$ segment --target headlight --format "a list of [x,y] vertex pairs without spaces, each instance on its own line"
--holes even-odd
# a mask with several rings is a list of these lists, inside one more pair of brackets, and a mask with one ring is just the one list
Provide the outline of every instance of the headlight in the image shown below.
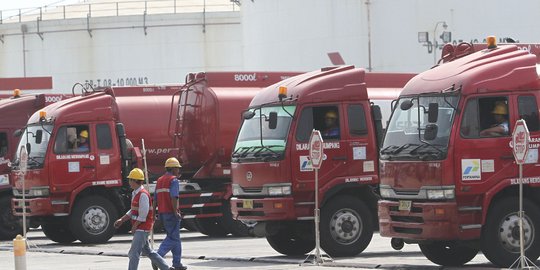
[[453,189],[439,189],[435,190],[427,190],[427,195],[428,199],[433,200],[452,199],[454,199],[455,195],[455,193]]
[[29,192],[28,196],[40,197],[49,196],[49,188],[47,187],[36,187],[30,189]]
[[241,187],[237,184],[233,184],[232,187],[232,192],[233,196],[237,196],[241,194]]
[[390,198],[391,196],[391,189],[385,188],[381,188],[380,190],[380,194],[382,198]]
[[291,186],[272,186],[268,187],[268,192],[270,196],[279,196],[290,195],[291,193]]

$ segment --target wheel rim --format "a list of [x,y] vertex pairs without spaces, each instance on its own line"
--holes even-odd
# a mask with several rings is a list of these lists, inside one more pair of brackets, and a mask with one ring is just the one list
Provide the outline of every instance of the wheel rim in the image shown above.
[[360,237],[363,227],[361,219],[358,213],[352,209],[347,208],[345,209],[341,209],[335,213],[330,220],[330,230],[332,238],[337,242],[342,244],[347,245],[354,243]]
[[[515,253],[520,253],[519,222],[519,217],[517,211],[504,217],[501,222],[499,228],[499,239],[505,249],[510,252]],[[534,238],[535,232],[530,219],[527,215],[524,215],[523,223],[524,239],[524,245],[525,249],[528,249],[532,243]]]
[[99,206],[93,206],[88,208],[87,208],[82,217],[83,227],[88,233],[96,235],[101,233],[106,230],[109,224],[109,217],[107,211],[103,208]]

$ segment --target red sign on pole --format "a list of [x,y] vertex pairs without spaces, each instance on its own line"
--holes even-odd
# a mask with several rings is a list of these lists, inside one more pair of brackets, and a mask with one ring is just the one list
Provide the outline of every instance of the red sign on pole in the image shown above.
[[530,134],[525,121],[521,119],[516,122],[512,135],[513,153],[517,164],[524,164],[526,160],[529,148],[529,138]]
[[323,151],[323,140],[321,135],[319,131],[317,130],[313,130],[309,141],[309,153],[310,159],[312,163],[312,167],[315,169],[320,169],[323,159],[324,154]]

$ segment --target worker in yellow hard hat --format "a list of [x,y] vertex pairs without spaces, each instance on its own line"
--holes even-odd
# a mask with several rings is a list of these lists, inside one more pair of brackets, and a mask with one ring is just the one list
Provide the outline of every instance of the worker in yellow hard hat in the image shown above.
[[[180,175],[180,171],[181,165],[177,158],[171,157],[166,160],[165,165],[166,173],[157,180],[156,189],[154,196],[154,207],[157,206],[159,217],[166,232],[166,237],[162,242],[157,252],[160,256],[164,256],[170,251],[173,257],[171,269],[180,270],[188,269],[181,262],[181,257],[182,249],[180,236],[181,216],[179,205],[179,183],[178,178]],[[152,265],[153,269],[157,269],[157,265]]]
[[323,129],[321,134],[323,138],[328,139],[339,139],[340,134],[339,123],[338,113],[334,110],[330,110],[325,113],[324,118],[324,129]]
[[143,171],[139,168],[135,168],[128,174],[129,184],[132,190],[131,209],[114,223],[115,228],[119,228],[126,221],[131,220],[131,233],[134,235],[128,255],[129,259],[129,264],[128,269],[138,269],[139,261],[141,254],[149,257],[153,265],[159,266],[159,269],[169,269],[169,267],[164,259],[156,252],[151,249],[148,237],[151,230],[152,230],[154,219],[154,213],[152,207],[152,200],[149,192],[145,189],[143,185],[145,178]]
[[506,103],[502,102],[497,102],[491,112],[494,118],[495,122],[490,128],[485,129],[480,132],[480,136],[504,136],[509,135],[508,109]]
[[88,142],[89,134],[87,130],[83,130],[79,133],[79,137],[77,141],[78,142],[76,152],[89,152],[89,144]]

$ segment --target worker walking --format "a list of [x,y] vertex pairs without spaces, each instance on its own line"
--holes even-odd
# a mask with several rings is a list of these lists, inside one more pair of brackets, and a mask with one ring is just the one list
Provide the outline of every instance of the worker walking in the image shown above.
[[[157,201],[157,207],[160,220],[166,232],[166,237],[161,244],[157,252],[160,256],[164,256],[170,251],[172,252],[173,262],[173,266],[175,270],[184,270],[188,268],[181,264],[181,255],[182,251],[180,235],[181,217],[179,206],[179,183],[177,178],[180,174],[181,164],[176,158],[172,157],[165,161],[166,173],[157,180],[155,195],[154,206],[155,207]],[[157,269],[155,264],[152,268]]]
[[114,223],[115,228],[119,228],[126,221],[131,220],[132,225],[131,232],[133,236],[131,247],[128,254],[129,260],[128,270],[137,270],[141,254],[149,257],[152,262],[152,265],[156,265],[160,270],[169,270],[171,269],[160,255],[150,249],[148,237],[149,233],[152,229],[153,225],[154,217],[151,197],[148,191],[144,189],[143,182],[145,180],[143,170],[136,168],[129,173],[128,177],[130,186],[133,190],[130,210],[123,216]]

